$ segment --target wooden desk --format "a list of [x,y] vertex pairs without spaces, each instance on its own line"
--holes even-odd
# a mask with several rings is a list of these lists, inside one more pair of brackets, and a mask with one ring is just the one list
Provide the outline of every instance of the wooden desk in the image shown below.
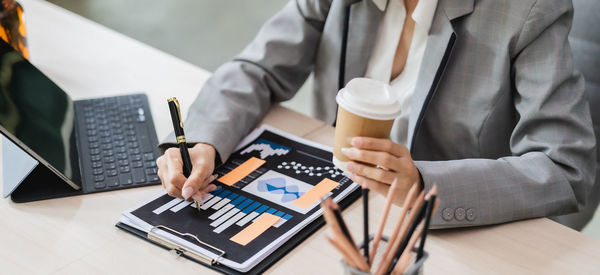
[[[22,204],[16,204],[9,200],[0,200],[0,274],[187,274],[211,271],[183,258],[175,259],[166,251],[130,235],[114,227],[120,213],[160,191],[160,186],[133,189]],[[148,93],[159,138],[163,138],[171,130],[165,99],[169,96],[179,96],[185,111],[208,76],[208,72],[42,1],[34,0],[21,0],[27,14],[31,60],[63,88],[79,98],[143,91]],[[589,274],[598,272],[595,267],[600,259],[600,242],[546,219],[538,219],[497,226],[470,229],[435,231],[426,245],[431,257],[425,264],[426,273],[480,274],[485,273],[566,273]],[[269,274],[310,274],[341,273],[338,253],[323,239],[326,233],[323,228],[269,270]],[[331,146],[333,129],[321,122],[280,107],[275,107],[266,118],[266,122],[287,131]],[[361,233],[361,215],[360,200],[343,213],[354,233]],[[382,198],[372,193],[370,209],[380,209],[383,204]],[[380,217],[374,210],[370,215],[374,226]],[[398,216],[398,208],[394,208],[392,214]]]

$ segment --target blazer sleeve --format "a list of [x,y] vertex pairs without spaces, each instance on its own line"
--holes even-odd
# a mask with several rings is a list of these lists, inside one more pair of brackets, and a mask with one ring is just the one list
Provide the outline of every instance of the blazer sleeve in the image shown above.
[[564,214],[577,211],[584,203],[595,178],[595,141],[588,104],[584,96],[584,84],[582,76],[574,69],[570,45],[567,39],[571,26],[573,11],[571,1],[539,1],[533,6],[517,40],[515,48],[515,57],[512,63],[514,94],[514,106],[519,117],[510,139],[512,155],[498,159],[467,159],[447,161],[417,161],[416,165],[422,175],[426,190],[437,183],[441,200],[440,206],[432,221],[433,227],[438,228],[470,226],[492,224],[524,219]]
[[[276,14],[265,23],[251,43],[237,56],[217,69],[204,85],[190,108],[185,122],[186,128],[186,138],[189,143],[205,143],[213,145],[222,160],[227,159],[243,136],[247,134],[265,115],[273,103],[284,101],[292,98],[313,70],[317,50],[326,17],[331,3],[327,1],[296,0],[288,3]],[[171,133],[161,145],[161,149],[174,145],[176,137]]]

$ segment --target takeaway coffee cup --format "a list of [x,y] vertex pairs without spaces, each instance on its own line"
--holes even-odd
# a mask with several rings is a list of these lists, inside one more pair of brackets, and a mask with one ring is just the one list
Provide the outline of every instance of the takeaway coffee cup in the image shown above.
[[401,104],[395,94],[393,94],[389,85],[380,81],[364,78],[355,78],[339,91],[336,97],[338,108],[335,133],[333,164],[342,170],[347,172],[346,165],[349,160],[341,151],[341,148],[350,147],[349,138],[360,136],[379,138],[388,138],[395,118],[400,114],[401,108]]

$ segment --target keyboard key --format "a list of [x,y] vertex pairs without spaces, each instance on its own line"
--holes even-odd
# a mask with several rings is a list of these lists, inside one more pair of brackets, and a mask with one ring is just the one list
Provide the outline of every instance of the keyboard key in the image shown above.
[[118,153],[117,155],[117,159],[127,159],[127,154],[125,153]]
[[101,168],[97,168],[93,170],[93,174],[96,175],[100,175],[104,173],[104,170]]
[[89,148],[92,149],[98,148],[99,147],[99,143],[97,142],[90,142],[89,144]]
[[105,181],[108,187],[115,187],[119,186],[119,179],[116,177],[109,177],[111,178],[107,178],[106,181]]
[[139,148],[133,148],[135,149],[131,149],[129,150],[130,154],[140,154],[141,152]]
[[141,155],[137,154],[133,155],[130,156],[130,157],[132,161],[140,161],[142,159]]
[[88,142],[97,142],[99,140],[97,136],[89,136],[88,138]]
[[156,162],[152,161],[147,161],[146,163],[146,167],[157,167],[156,164]]
[[127,151],[128,150],[124,147],[119,147],[115,150],[119,153],[126,153]]
[[115,162],[115,157],[113,156],[107,156],[109,157],[105,157],[104,160],[106,163],[110,163]]
[[130,167],[128,166],[121,166],[119,169],[120,172],[123,173],[129,173],[130,171]]
[[96,182],[95,184],[95,188],[98,189],[102,189],[106,187],[106,184],[103,182]]
[[125,146],[126,142],[125,144],[125,141],[121,140],[119,140],[114,143],[115,145],[116,146],[121,147]]
[[103,158],[99,155],[93,155],[91,158],[92,161],[99,161]]
[[91,155],[96,155],[100,154],[100,149],[91,149],[90,152]]
[[87,136],[93,136],[97,135],[97,131],[95,130],[88,130],[87,132]]
[[108,143],[110,144],[103,144],[102,147],[103,150],[107,150],[112,149],[112,144]]
[[124,174],[120,174],[119,177],[119,182],[123,185],[129,185],[133,184],[133,180],[130,174],[128,173]]
[[152,183],[156,183],[160,182],[160,178],[156,175],[149,175],[148,177],[148,181]]
[[110,138],[102,138],[101,141],[104,145],[105,144],[112,143],[112,139]]
[[105,166],[105,168],[109,170],[116,169],[117,167],[117,166],[114,162],[112,163],[107,163]]
[[144,170],[142,169],[133,169],[132,172],[133,179],[135,184],[145,183],[146,181],[145,175],[144,174]]
[[130,140],[134,141],[136,140],[135,135],[136,135],[135,131],[131,130],[127,130],[126,132],[125,130],[125,133],[128,137],[129,135]]
[[103,153],[104,151],[104,156],[112,156],[114,155],[114,151],[112,150],[104,150]]
[[101,132],[100,136],[103,138],[106,138],[111,136],[111,133],[107,131],[103,131],[105,132]]
[[144,159],[147,161],[153,161],[154,159],[153,153],[147,153],[145,154],[144,155]]
[[133,167],[140,168],[138,167],[143,167],[143,163],[140,161],[136,161],[132,162]]
[[146,152],[152,152],[153,148],[154,150],[154,145],[152,145],[148,136],[146,133],[145,129],[144,132],[145,133],[140,134],[138,139],[141,146],[145,153]]
[[157,173],[157,168],[147,168],[146,170],[146,174],[151,175],[156,175]]
[[112,177],[117,175],[118,173],[116,169],[110,169],[112,170],[107,170],[107,176]]
[[119,160],[118,162],[119,166],[127,166],[129,165],[129,161],[126,159],[122,160]]
[[104,181],[104,175],[96,175],[95,177],[94,175],[94,180],[95,182]]
[[93,162],[92,165],[93,168],[101,168],[102,166],[102,162],[98,161],[97,162]]
[[130,142],[129,144],[129,148],[138,148],[139,146],[140,145],[136,142]]

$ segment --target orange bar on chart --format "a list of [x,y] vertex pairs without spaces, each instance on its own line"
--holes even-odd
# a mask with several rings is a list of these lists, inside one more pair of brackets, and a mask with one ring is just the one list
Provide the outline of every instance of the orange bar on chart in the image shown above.
[[315,186],[296,200],[291,203],[302,208],[307,208],[311,206],[332,190],[339,185],[339,183],[329,179],[325,178]]
[[280,217],[270,214],[264,212],[257,220],[237,234],[233,236],[230,240],[244,246],[249,243],[279,221]]
[[218,181],[229,186],[233,185],[242,179],[264,164],[267,161],[254,157],[252,157],[228,173],[219,178]]

